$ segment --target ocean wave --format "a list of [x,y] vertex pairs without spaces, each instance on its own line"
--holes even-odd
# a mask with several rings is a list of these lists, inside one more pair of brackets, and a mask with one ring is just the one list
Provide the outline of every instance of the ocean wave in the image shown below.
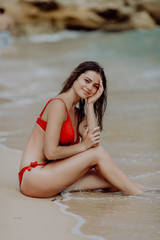
[[147,172],[143,174],[138,175],[133,177],[134,179],[138,179],[141,178],[139,179],[149,177],[157,175],[160,175],[160,170],[158,170],[154,172]]
[[57,42],[68,39],[73,39],[78,38],[81,34],[82,36],[82,32],[70,31],[64,30],[66,31],[57,32],[59,33],[49,34],[41,34],[33,35],[19,38],[21,39],[19,40],[28,40],[30,42],[36,43],[53,42]]

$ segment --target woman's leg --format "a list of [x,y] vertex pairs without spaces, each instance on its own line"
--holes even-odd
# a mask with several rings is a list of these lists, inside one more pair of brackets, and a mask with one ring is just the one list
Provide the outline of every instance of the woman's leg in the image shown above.
[[114,187],[101,176],[99,175],[95,169],[92,169],[89,171],[73,184],[69,187],[66,189],[70,191],[79,190],[84,190],[84,191],[88,190],[105,189],[110,192],[116,191],[120,191]]
[[66,159],[52,162],[48,164],[42,168],[38,168],[38,167],[34,169],[30,172],[26,171],[24,175],[21,187],[22,192],[28,196],[37,197],[50,197],[67,188],[72,185],[88,172],[92,167],[95,167],[100,176],[116,188],[123,192],[130,194],[141,194],[142,192],[139,187],[134,184],[122,171],[112,160],[108,154],[104,149],[100,147],[95,147],[97,148],[92,148],[86,151]]
[[[92,169],[89,171],[83,176],[73,184],[70,187],[66,188],[70,191],[73,191],[77,189],[78,190],[89,190],[104,189],[108,191],[109,192],[117,192],[120,190],[116,188],[108,182],[103,177],[99,175],[95,169]],[[142,184],[135,182],[133,182],[137,187],[144,190],[144,191],[148,190],[148,187],[147,187]]]

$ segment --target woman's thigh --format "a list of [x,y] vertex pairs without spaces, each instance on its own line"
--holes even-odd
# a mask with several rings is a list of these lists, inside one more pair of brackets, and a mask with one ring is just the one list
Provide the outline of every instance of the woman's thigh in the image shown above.
[[49,162],[46,166],[42,167],[38,167],[33,169],[29,172],[27,171],[25,172],[21,187],[21,191],[26,195],[34,197],[50,197],[65,189],[70,186],[74,183],[79,179],[95,165],[98,157],[98,149],[100,148],[96,147],[98,148],[93,148],[66,159],[55,161]]

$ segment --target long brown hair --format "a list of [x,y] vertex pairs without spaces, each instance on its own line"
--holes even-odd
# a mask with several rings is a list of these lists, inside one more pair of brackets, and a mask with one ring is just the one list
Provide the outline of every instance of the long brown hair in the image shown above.
[[[67,79],[63,84],[63,87],[60,93],[63,93],[70,89],[75,81],[77,80],[80,75],[89,70],[95,71],[95,72],[99,73],[102,79],[102,82],[104,90],[101,96],[94,104],[94,111],[101,131],[103,128],[103,116],[106,109],[107,103],[107,82],[105,74],[103,69],[97,62],[91,61],[85,61],[80,64],[75,68]],[[82,98],[79,102],[79,123],[82,121],[85,115],[85,100],[83,99]]]

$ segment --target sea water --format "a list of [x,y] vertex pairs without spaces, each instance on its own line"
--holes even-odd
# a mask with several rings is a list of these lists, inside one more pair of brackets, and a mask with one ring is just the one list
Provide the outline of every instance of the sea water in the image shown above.
[[[14,39],[14,55],[9,58],[0,58],[0,143],[14,149],[23,150],[37,118],[45,103],[59,92],[63,83],[69,75],[73,68],[83,61],[92,60],[99,62],[104,68],[108,82],[108,104],[104,122],[104,130],[101,135],[101,144],[110,154],[115,161],[131,179],[154,188],[159,188],[160,174],[160,46],[159,42],[160,36],[160,28],[146,31],[131,31],[119,33],[89,32],[82,32],[66,31],[51,35],[39,35]],[[127,196],[117,193],[108,193],[101,191],[89,192],[62,193],[64,198],[60,203],[62,211],[72,214],[79,219],[78,225],[71,231],[89,239],[105,239],[116,240],[127,239],[131,240],[150,239],[159,240],[160,236],[160,194],[156,191],[147,192],[144,196]]]

